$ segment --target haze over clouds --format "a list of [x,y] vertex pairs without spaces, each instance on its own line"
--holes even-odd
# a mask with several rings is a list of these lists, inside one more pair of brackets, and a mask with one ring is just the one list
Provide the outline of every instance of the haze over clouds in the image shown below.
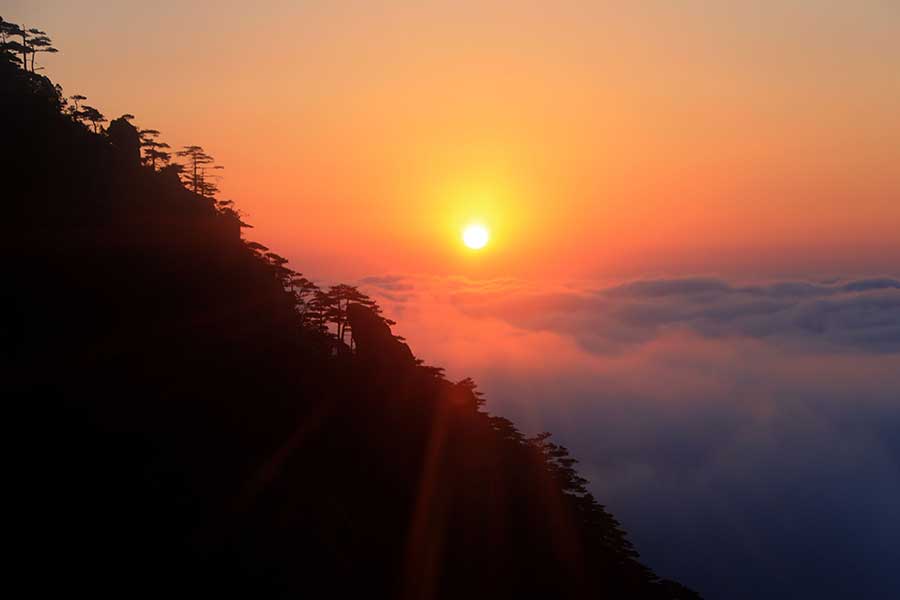
[[676,573],[711,598],[792,598],[817,594],[852,597],[900,589],[895,544],[900,535],[900,351],[900,277],[745,283],[716,278],[680,278],[634,281],[620,284],[536,286],[514,279],[474,281],[460,278],[394,276],[364,278],[361,286],[379,297],[417,354],[430,363],[447,366],[450,377],[473,376],[487,394],[489,410],[512,418],[530,432],[549,430],[579,458],[596,494],[623,520],[649,564],[665,574]]

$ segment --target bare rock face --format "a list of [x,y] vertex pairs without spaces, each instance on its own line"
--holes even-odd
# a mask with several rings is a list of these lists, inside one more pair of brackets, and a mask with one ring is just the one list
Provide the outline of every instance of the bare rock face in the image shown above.
[[408,345],[397,339],[392,333],[390,328],[378,314],[368,307],[358,304],[350,304],[347,309],[347,315],[356,348],[357,355],[364,359],[380,364],[399,365],[415,365],[415,359]]
[[110,142],[119,150],[120,154],[130,166],[138,166],[141,162],[141,145],[140,136],[138,130],[123,116],[110,122],[107,132]]

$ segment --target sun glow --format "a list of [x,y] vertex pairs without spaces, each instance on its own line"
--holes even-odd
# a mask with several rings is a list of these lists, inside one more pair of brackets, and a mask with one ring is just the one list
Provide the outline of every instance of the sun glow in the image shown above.
[[489,232],[485,226],[478,224],[472,224],[465,227],[462,234],[462,238],[465,245],[469,248],[477,250],[483,248],[488,243],[490,235]]

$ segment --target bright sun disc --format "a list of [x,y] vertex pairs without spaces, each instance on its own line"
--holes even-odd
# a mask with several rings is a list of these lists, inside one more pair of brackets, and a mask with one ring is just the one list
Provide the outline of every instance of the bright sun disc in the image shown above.
[[489,232],[484,226],[475,224],[467,226],[463,231],[463,241],[466,246],[472,249],[481,249],[488,243],[489,237]]

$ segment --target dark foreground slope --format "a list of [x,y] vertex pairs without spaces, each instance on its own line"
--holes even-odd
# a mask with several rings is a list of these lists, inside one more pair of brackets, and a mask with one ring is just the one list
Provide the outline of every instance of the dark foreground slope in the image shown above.
[[60,98],[49,82],[0,59],[0,130],[3,136],[2,205],[7,220],[3,238],[2,363],[9,462],[5,487],[12,504],[7,541],[17,556],[14,568],[37,598],[54,591],[96,597],[313,597],[324,585],[329,597],[472,598],[689,598],[693,593],[642,568],[615,520],[587,494],[566,453],[543,438],[527,440],[507,421],[484,413],[470,383],[450,384],[436,371],[418,365],[366,310],[356,310],[357,350],[337,352],[330,336],[301,326],[293,300],[266,261],[242,240],[234,215],[183,188],[174,173],[160,173],[135,161],[132,149],[115,145],[112,134],[95,134],[60,111]]

